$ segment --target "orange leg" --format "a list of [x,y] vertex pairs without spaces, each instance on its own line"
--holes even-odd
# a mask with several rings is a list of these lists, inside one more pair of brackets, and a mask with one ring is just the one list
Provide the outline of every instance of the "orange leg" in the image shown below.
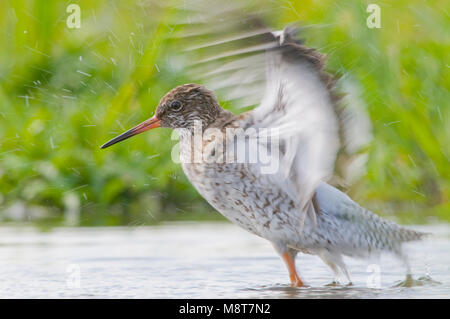
[[295,265],[295,260],[287,253],[283,253],[281,256],[286,265],[288,269],[290,278],[291,284],[294,287],[300,287],[304,286],[304,285],[297,273]]

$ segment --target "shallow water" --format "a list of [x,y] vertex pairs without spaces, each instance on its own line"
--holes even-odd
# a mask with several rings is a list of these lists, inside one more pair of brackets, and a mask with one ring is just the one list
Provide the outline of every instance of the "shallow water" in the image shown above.
[[300,255],[296,258],[300,275],[310,287],[304,288],[291,288],[284,265],[268,242],[227,223],[171,223],[160,226],[119,228],[60,228],[48,233],[41,233],[31,228],[0,227],[0,297],[5,298],[231,298],[450,298],[450,225],[442,225],[411,227],[419,230],[434,233],[433,237],[422,242],[409,244],[406,248],[410,254],[413,276],[406,287],[400,282],[405,279],[406,269],[396,259],[387,256],[377,260],[367,260],[345,259],[354,285],[326,286],[334,280],[331,270],[316,256]]

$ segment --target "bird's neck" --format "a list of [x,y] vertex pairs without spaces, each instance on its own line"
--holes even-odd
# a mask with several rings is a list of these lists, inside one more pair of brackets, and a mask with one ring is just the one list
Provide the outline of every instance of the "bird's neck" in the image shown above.
[[220,109],[219,113],[218,114],[212,122],[204,128],[205,130],[209,128],[217,128],[221,130],[234,125],[234,123],[238,118],[236,115],[229,111],[228,110]]
[[[210,143],[215,143],[220,140],[223,141],[226,137],[226,129],[230,127],[237,127],[238,125],[237,121],[238,117],[229,111],[221,109],[221,110],[217,115],[212,122],[206,125],[202,125],[202,127],[197,126],[193,128],[181,130],[179,131],[180,143],[180,158],[183,163],[200,163],[194,159],[197,158],[203,159],[203,152],[208,148],[204,148]],[[224,134],[217,140],[217,134]],[[210,137],[212,133],[215,137],[214,138]]]

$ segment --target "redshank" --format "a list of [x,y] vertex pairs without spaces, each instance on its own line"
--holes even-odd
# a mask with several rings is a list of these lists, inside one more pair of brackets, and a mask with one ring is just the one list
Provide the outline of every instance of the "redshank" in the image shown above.
[[[382,252],[389,252],[406,261],[402,243],[421,239],[423,234],[388,221],[361,207],[344,193],[327,183],[339,148],[339,124],[335,110],[337,100],[334,93],[331,78],[323,69],[324,59],[321,54],[297,41],[291,27],[279,32],[262,31],[249,37],[258,37],[258,43],[244,53],[249,53],[234,61],[223,63],[225,73],[250,66],[255,69],[262,64],[267,71],[260,79],[266,85],[260,105],[250,111],[236,115],[222,108],[214,92],[199,84],[187,84],[176,87],[165,95],[160,101],[154,116],[103,145],[102,149],[147,130],[159,127],[178,129],[180,133],[180,152],[182,167],[189,180],[202,196],[217,210],[232,222],[252,233],[270,241],[287,266],[292,286],[304,285],[296,270],[295,257],[300,252],[319,256],[333,271],[336,277],[342,274],[351,282],[342,256],[361,257]],[[277,165],[267,166],[260,156],[250,156],[261,152]],[[243,159],[237,160],[239,149],[245,149]],[[257,142],[252,146],[248,141],[253,139]],[[199,133],[200,143],[194,142]],[[228,134],[229,129],[235,129],[233,134]]]

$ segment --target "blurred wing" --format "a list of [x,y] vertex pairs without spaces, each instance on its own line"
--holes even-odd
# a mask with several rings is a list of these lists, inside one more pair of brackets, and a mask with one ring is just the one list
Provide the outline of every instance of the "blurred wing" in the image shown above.
[[289,186],[291,195],[297,202],[302,210],[306,210],[312,196],[319,183],[330,178],[333,172],[334,164],[339,147],[339,128],[333,100],[333,95],[329,89],[331,83],[329,77],[322,71],[323,63],[323,57],[315,51],[304,46],[294,40],[291,34],[293,30],[286,29],[278,36],[279,42],[279,48],[267,52],[267,69],[265,94],[260,105],[251,112],[251,117],[256,127],[265,128],[271,128],[273,138],[278,138],[282,153],[279,176],[276,176],[278,183]]
[[197,75],[211,89],[215,90],[222,100],[237,100],[242,106],[259,105],[246,116],[244,125],[248,127],[269,129],[271,140],[275,139],[279,148],[279,169],[268,177],[272,183],[285,190],[297,204],[300,211],[308,213],[314,218],[314,207],[311,200],[319,183],[331,177],[337,153],[339,149],[339,126],[331,87],[332,83],[331,78],[323,70],[324,59],[318,52],[305,46],[294,38],[297,28],[288,28],[279,32],[270,32],[264,25],[262,15],[243,16],[242,12],[221,10],[221,20],[216,17],[209,21],[208,15],[203,16],[202,21],[195,25],[195,37],[189,37],[189,43],[195,43],[195,38],[200,35],[200,42],[191,46],[190,50],[196,52],[198,58],[192,68],[192,76]]

